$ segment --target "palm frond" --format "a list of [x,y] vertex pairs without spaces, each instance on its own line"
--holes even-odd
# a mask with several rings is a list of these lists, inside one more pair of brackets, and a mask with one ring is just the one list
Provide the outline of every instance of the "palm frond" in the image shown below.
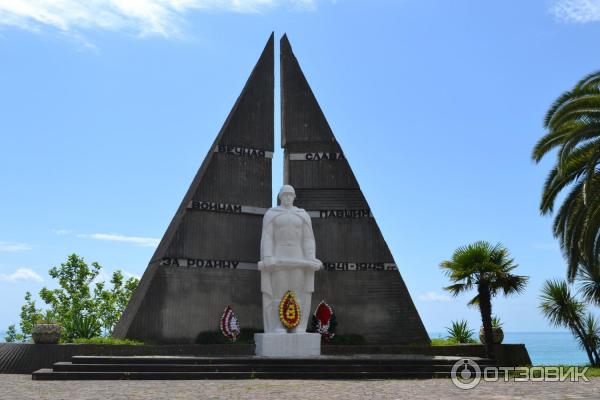
[[588,313],[584,318],[582,322],[582,336],[575,336],[581,348],[586,348],[586,346],[592,349],[598,349],[600,346],[600,324],[596,318],[591,314]]
[[559,327],[566,327],[570,328],[581,324],[585,310],[585,305],[573,297],[569,287],[565,281],[555,280],[548,280],[543,284],[542,293],[540,297],[541,302],[539,306],[542,313],[549,321],[553,325]]
[[600,306],[600,269],[597,265],[591,266],[587,264],[583,264],[579,270],[577,280],[579,284],[578,289],[584,300],[596,305]]
[[581,264],[600,265],[600,178],[598,178],[600,166],[600,71],[596,71],[580,80],[572,89],[560,95],[550,107],[544,119],[544,126],[548,131],[533,148],[532,157],[537,163],[553,149],[558,149],[556,163],[549,173],[544,184],[540,208],[542,214],[552,213],[555,201],[562,192],[569,191],[554,217],[553,231],[559,242],[568,266],[567,276],[571,282],[576,276]]

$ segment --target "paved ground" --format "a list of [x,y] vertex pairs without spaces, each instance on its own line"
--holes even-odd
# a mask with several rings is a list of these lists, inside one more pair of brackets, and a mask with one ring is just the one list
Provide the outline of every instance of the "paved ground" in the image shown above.
[[454,387],[449,379],[415,380],[351,381],[291,381],[269,380],[207,381],[78,381],[56,382],[32,381],[30,375],[0,375],[0,399],[62,399],[75,400],[100,399],[104,400],[121,399],[248,399],[256,400],[269,399],[308,399],[313,400],[328,399],[369,399],[493,399],[600,399],[600,378],[595,378],[587,382],[570,383],[530,382],[499,382],[489,383],[483,382],[473,390],[461,390]]

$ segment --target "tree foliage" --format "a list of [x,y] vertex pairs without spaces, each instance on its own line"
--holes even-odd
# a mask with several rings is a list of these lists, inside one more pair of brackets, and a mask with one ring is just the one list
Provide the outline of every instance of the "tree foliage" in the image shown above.
[[593,268],[599,268],[600,246],[600,71],[589,75],[577,83],[573,89],[562,94],[554,103],[547,112],[544,123],[548,133],[535,145],[532,156],[535,162],[540,162],[548,153],[556,151],[556,161],[545,182],[540,207],[542,214],[549,214],[553,212],[557,196],[561,193],[567,193],[554,219],[553,234],[558,238],[563,252],[568,262],[568,281],[574,281],[580,266],[585,264]]
[[24,341],[25,338],[24,338],[23,334],[17,332],[14,324],[11,324],[7,329],[6,335],[4,339],[6,340],[4,341],[8,343],[13,342],[19,342]]
[[115,271],[112,275],[109,288],[105,282],[97,281],[102,268],[96,261],[89,265],[82,258],[76,254],[70,254],[66,262],[49,270],[49,275],[58,282],[58,287],[51,289],[43,287],[38,294],[47,307],[45,311],[37,308],[31,294],[27,292],[25,296],[25,304],[21,307],[20,334],[12,325],[8,330],[11,341],[29,341],[34,324],[44,321],[48,323],[55,322],[62,326],[64,339],[71,341],[78,338],[87,339],[101,335],[110,336],[139,281],[133,277],[125,280],[121,271]]

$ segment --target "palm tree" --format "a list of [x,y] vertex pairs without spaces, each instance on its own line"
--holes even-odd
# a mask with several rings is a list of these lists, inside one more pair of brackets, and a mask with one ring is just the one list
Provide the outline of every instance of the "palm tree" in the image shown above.
[[528,280],[526,276],[513,275],[512,272],[517,266],[509,255],[508,250],[500,244],[493,245],[485,241],[479,241],[469,245],[460,247],[452,255],[451,260],[443,261],[440,266],[454,284],[444,288],[455,296],[461,293],[476,288],[478,293],[469,303],[469,305],[478,305],[481,315],[484,331],[486,354],[488,358],[494,358],[493,336],[492,329],[492,311],[491,298],[500,292],[506,296],[523,291]]
[[553,233],[559,239],[562,250],[568,262],[568,278],[571,282],[575,279],[579,266],[584,263],[593,268],[599,268],[600,247],[600,70],[586,77],[576,84],[573,89],[564,93],[556,100],[547,113],[543,125],[549,132],[535,145],[532,156],[535,162],[540,162],[543,157],[554,150],[558,150],[556,162],[545,181],[540,208],[543,215],[552,213],[557,196],[562,192],[570,189],[554,218]]
[[596,319],[591,314],[585,315],[585,304],[579,301],[572,295],[568,285],[565,281],[551,280],[547,280],[542,289],[540,309],[553,326],[566,327],[570,329],[586,352],[590,361],[590,365],[600,365],[600,358],[598,354],[598,346],[600,339],[600,328]]

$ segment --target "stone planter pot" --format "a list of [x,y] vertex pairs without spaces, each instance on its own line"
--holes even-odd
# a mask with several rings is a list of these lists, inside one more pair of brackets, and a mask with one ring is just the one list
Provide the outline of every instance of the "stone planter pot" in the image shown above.
[[61,334],[61,329],[60,325],[56,324],[35,324],[32,331],[32,336],[34,343],[39,344],[56,344],[59,342]]
[[[501,344],[504,338],[504,334],[502,328],[498,327],[492,327],[493,343],[496,344]],[[482,344],[486,344],[485,343],[484,331],[483,326],[480,328],[479,337]]]

